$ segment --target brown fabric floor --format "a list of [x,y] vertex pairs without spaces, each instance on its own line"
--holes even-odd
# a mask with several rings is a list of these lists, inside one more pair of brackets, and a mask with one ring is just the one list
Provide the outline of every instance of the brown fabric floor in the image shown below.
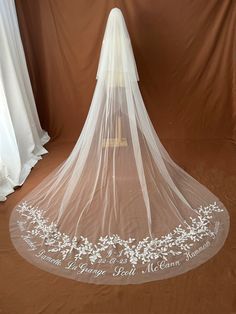
[[138,285],[118,286],[103,286],[81,283],[53,275],[43,271],[28,263],[16,252],[10,240],[8,225],[10,213],[15,205],[52,170],[69,155],[74,143],[70,142],[55,141],[46,145],[49,152],[34,168],[23,186],[10,196],[6,202],[0,205],[0,314],[69,314],[73,313],[84,314],[208,314],[236,314],[236,308],[236,217],[236,147],[234,142],[219,140],[198,140],[194,141],[180,140],[164,140],[163,144],[176,162],[193,176],[206,186],[222,200],[229,212],[231,220],[230,233],[223,249],[209,261],[201,266],[185,274],[170,279]]

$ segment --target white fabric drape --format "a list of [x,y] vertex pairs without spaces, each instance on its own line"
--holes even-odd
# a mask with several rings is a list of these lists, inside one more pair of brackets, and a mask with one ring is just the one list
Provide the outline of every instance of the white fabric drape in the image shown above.
[[41,159],[41,155],[47,153],[46,149],[42,147],[49,139],[48,134],[41,128],[37,112],[27,69],[24,52],[21,41],[14,0],[0,0],[0,201],[4,201],[7,195],[13,192],[15,186],[22,185],[29,173],[31,168]]
[[10,217],[10,232],[13,243],[20,254],[30,262],[47,271],[79,281],[100,284],[134,284],[176,276],[196,267],[215,255],[223,245],[229,231],[229,215],[224,205],[215,195],[176,164],[171,158],[158,138],[147,112],[139,89],[136,65],[129,36],[122,13],[119,9],[113,9],[109,15],[101,51],[97,75],[97,83],[86,122],[78,140],[69,157],[50,174],[15,207]]

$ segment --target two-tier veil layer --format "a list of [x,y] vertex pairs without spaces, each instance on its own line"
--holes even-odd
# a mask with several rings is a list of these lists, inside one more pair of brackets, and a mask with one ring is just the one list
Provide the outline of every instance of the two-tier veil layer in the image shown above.
[[80,281],[101,284],[132,284],[162,279],[178,275],[198,266],[213,256],[222,246],[227,236],[229,225],[229,217],[226,209],[217,197],[177,165],[170,157],[158,138],[147,113],[138,85],[138,76],[129,36],[122,13],[119,9],[113,9],[109,16],[102,46],[97,76],[97,82],[89,112],[82,132],[70,156],[22,201],[13,211],[10,221],[10,231],[12,240],[18,252],[30,262],[47,271]]

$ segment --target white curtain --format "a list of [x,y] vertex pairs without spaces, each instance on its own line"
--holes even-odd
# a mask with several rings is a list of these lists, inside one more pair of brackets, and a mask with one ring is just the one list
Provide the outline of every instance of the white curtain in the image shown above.
[[29,173],[31,169],[41,157],[41,155],[47,153],[46,149],[42,147],[49,139],[48,134],[41,128],[37,112],[27,69],[24,52],[20,36],[14,0],[0,0],[0,201],[4,201],[7,195],[14,191],[14,187],[22,185]]

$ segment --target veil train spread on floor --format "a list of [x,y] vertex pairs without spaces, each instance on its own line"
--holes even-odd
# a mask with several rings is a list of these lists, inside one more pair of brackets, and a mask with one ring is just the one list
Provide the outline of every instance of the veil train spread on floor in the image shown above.
[[82,132],[73,150],[67,160],[56,169],[20,203],[13,210],[10,221],[11,238],[18,252],[30,262],[47,271],[83,282],[102,284],[134,284],[172,277],[190,270],[203,263],[217,253],[224,243],[229,229],[229,217],[227,211],[221,201],[205,187],[188,174],[172,160],[158,138],[147,113],[138,85],[138,75],[129,36],[122,13],[119,9],[113,9],[109,16],[102,46],[97,76],[97,82],[89,112]]

